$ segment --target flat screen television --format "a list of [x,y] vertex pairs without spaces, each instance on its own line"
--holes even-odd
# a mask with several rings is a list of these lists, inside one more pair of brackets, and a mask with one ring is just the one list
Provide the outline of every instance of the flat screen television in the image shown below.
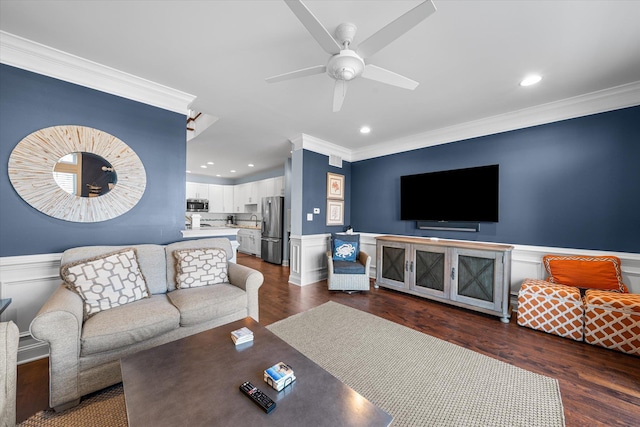
[[401,176],[401,220],[431,221],[444,222],[498,222],[499,212],[499,165],[490,165],[485,166]]

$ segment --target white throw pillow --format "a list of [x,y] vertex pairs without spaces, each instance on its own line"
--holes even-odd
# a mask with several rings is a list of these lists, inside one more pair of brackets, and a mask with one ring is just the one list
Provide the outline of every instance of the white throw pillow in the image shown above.
[[61,276],[68,288],[78,293],[84,302],[84,313],[87,318],[102,311],[149,297],[150,293],[138,263],[135,248],[127,248],[119,251],[61,266]]
[[203,248],[201,249],[192,249],[178,250],[174,251],[174,256],[176,260],[177,273],[176,278],[176,286],[178,289],[198,287],[228,282],[228,271],[226,250],[218,248]]

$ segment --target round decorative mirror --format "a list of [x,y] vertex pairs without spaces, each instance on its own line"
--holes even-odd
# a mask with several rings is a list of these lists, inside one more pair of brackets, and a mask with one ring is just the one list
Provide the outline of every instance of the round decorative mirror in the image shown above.
[[9,160],[8,171],[10,180],[17,193],[28,203],[39,211],[55,218],[76,222],[99,222],[114,218],[125,213],[135,206],[141,198],[146,187],[146,175],[143,164],[133,150],[118,138],[100,130],[81,126],[55,126],[36,131],[19,142],[12,152]]
[[81,197],[98,197],[107,193],[113,189],[117,181],[117,174],[114,167],[107,160],[102,157],[92,153],[82,152],[74,152],[67,155],[58,160],[53,169],[53,176],[58,186],[66,192]]

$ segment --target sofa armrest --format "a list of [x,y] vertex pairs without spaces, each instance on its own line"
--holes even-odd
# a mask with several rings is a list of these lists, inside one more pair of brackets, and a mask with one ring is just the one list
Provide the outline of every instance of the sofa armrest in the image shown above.
[[331,277],[334,273],[333,258],[331,250],[326,252],[327,261],[328,273],[329,277]]
[[360,251],[359,257],[358,260],[361,264],[365,266],[365,273],[368,277],[369,275],[371,260],[371,256],[370,256],[366,253],[364,251]]
[[83,319],[83,303],[79,295],[61,285],[47,301],[30,324],[30,332],[35,339],[49,343],[50,391],[50,407],[57,407],[76,399],[79,394],[78,385],[79,358],[81,345],[80,341]]
[[254,269],[234,263],[228,263],[228,271],[229,283],[242,289],[247,293],[248,305],[248,315],[258,322],[259,320],[259,314],[258,291],[264,280],[262,273]]

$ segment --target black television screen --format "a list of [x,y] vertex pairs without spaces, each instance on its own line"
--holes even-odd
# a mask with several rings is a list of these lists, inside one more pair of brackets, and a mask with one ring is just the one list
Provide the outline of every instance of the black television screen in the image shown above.
[[464,222],[498,222],[499,200],[499,165],[484,166],[411,175],[401,176],[401,220]]

